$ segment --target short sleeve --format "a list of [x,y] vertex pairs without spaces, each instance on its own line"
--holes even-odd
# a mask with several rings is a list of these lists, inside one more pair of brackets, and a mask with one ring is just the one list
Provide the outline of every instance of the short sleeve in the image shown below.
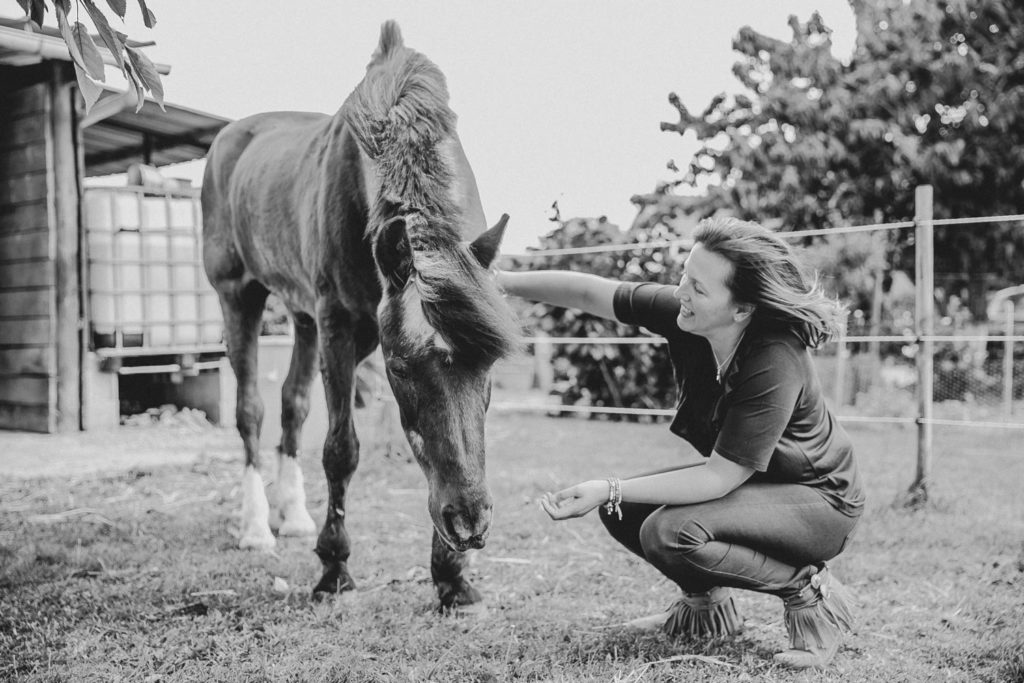
[[727,459],[762,472],[767,471],[771,459],[791,419],[805,380],[803,368],[793,351],[783,344],[771,344],[760,348],[744,359],[744,367],[737,372],[728,399],[728,404],[715,445],[715,451]]
[[620,322],[643,327],[656,334],[668,337],[679,332],[675,321],[679,312],[679,305],[673,296],[674,287],[652,283],[623,283],[616,289],[613,300],[613,310],[616,317]]

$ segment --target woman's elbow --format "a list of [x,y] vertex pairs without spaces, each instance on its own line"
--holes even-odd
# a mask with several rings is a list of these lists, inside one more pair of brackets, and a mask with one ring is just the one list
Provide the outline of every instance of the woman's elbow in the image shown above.
[[714,495],[715,499],[727,496],[748,480],[753,473],[753,469],[733,462],[719,456],[714,462],[708,464],[714,465],[708,469],[709,481],[709,492]]

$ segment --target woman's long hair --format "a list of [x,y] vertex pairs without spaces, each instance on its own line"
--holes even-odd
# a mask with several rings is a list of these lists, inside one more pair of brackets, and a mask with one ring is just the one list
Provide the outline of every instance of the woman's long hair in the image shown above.
[[754,305],[753,322],[759,322],[769,326],[790,328],[808,347],[816,348],[842,332],[846,322],[846,309],[840,302],[824,294],[817,272],[809,276],[789,243],[759,224],[731,218],[712,218],[701,221],[694,235],[695,242],[727,259],[734,266],[727,285],[737,303]]

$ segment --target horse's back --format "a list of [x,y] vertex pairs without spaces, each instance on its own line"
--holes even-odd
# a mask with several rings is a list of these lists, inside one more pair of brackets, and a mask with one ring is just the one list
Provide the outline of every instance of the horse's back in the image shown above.
[[231,123],[217,135],[209,151],[203,185],[204,200],[213,208],[230,201],[232,190],[245,182],[244,177],[236,176],[241,168],[243,175],[254,175],[293,167],[303,161],[302,151],[326,126],[331,118],[324,114],[301,112],[270,112],[250,116]]
[[308,290],[303,274],[302,253],[308,213],[309,194],[316,185],[315,151],[330,121],[328,115],[302,112],[271,112],[251,116],[229,124],[219,133],[211,147],[204,176],[202,198],[206,268],[211,281],[245,278],[260,280],[272,290]]

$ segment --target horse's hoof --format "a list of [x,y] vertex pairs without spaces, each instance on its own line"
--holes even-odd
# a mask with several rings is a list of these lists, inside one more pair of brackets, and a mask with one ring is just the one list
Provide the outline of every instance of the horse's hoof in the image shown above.
[[276,539],[268,527],[249,530],[242,535],[239,541],[239,549],[268,551],[274,549],[276,545]]
[[322,588],[319,583],[314,589],[312,593],[312,598],[314,602],[321,602],[333,597],[347,597],[355,593],[355,584],[349,584],[335,591],[332,587]]
[[315,535],[317,531],[317,526],[309,514],[304,508],[300,511],[296,511],[285,517],[285,521],[280,526],[278,532],[280,536],[302,537]]
[[343,593],[349,591],[353,591],[357,588],[354,580],[345,572],[327,572],[320,580],[313,590],[313,599],[316,601],[321,601],[331,596]]
[[448,607],[442,606],[440,610],[443,615],[456,618],[481,620],[486,618],[490,614],[485,602],[481,601],[464,605],[456,605]]
[[320,591],[314,590],[310,596],[313,603],[320,604],[329,604],[342,609],[350,610],[360,601],[362,593],[354,588],[346,589],[341,592]]
[[268,521],[268,525],[272,532],[278,532],[284,523],[283,517],[276,511],[272,510],[269,514]]

